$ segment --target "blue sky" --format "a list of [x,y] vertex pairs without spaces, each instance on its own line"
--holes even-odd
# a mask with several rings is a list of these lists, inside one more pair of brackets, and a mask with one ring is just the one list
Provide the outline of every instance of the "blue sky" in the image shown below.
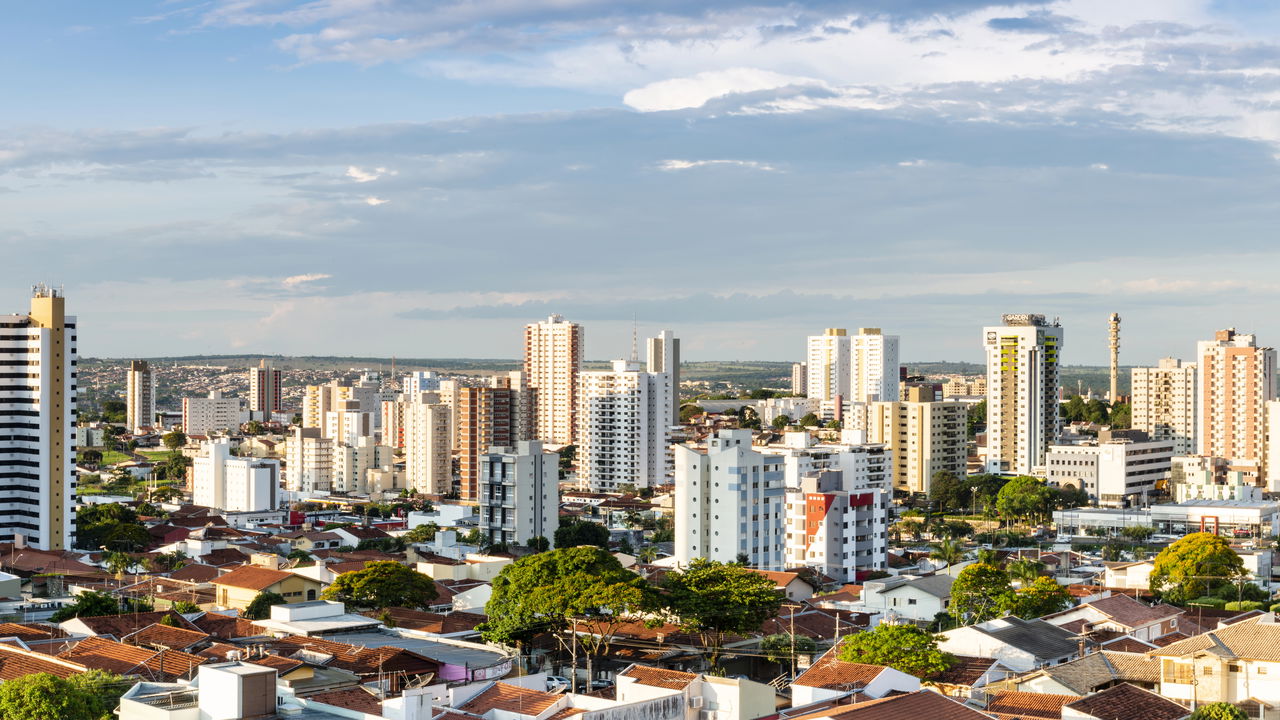
[[689,359],[800,359],[804,336],[830,326],[879,326],[901,335],[907,360],[979,359],[980,328],[1005,312],[1039,312],[1063,318],[1067,363],[1104,363],[1107,314],[1124,316],[1124,363],[1190,355],[1197,339],[1232,325],[1279,343],[1276,227],[1280,227],[1280,54],[1273,6],[1234,0],[1063,0],[1009,4],[970,0],[817,0],[813,2],[629,0],[180,0],[148,1],[5,3],[0,30],[0,308],[22,310],[32,281],[62,283],[81,322],[82,354],[114,357],[233,352],[359,355],[515,357],[523,324],[555,311],[587,324],[587,356],[604,359],[628,352],[633,315],[644,333],[670,326],[683,338]]

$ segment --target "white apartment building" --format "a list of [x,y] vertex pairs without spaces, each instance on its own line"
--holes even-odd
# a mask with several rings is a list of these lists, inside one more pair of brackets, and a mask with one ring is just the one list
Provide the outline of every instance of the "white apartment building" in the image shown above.
[[273,413],[283,412],[282,401],[282,371],[273,367],[265,358],[257,368],[250,368],[248,372],[249,380],[249,410],[253,412],[264,413],[267,418]]
[[243,401],[239,398],[225,398],[221,391],[211,391],[207,397],[199,398],[182,398],[182,425],[184,433],[189,436],[198,435],[207,435],[215,431],[235,429],[248,421],[248,415],[243,409]]
[[584,331],[581,325],[565,321],[561,315],[551,315],[546,321],[525,325],[524,374],[530,394],[530,403],[533,419],[530,429],[532,437],[557,446],[575,443],[577,435],[577,409],[578,377],[582,364],[584,345]]
[[232,457],[230,441],[224,438],[202,444],[199,455],[192,460],[193,504],[231,512],[253,512],[276,509],[279,505],[280,466],[278,460]]
[[333,426],[331,413],[340,410],[369,412],[371,426],[368,435],[382,427],[382,402],[395,397],[394,393],[384,392],[375,372],[366,374],[356,383],[346,383],[335,380],[322,385],[307,385],[304,390],[302,413],[302,427],[319,427],[326,436],[338,438],[341,431]]
[[705,448],[680,445],[675,446],[675,558],[682,566],[699,557],[733,563],[741,555],[746,557],[749,566],[763,570],[781,570],[785,568],[785,494],[782,458],[776,455],[765,455],[752,449],[751,430],[722,430],[708,440]]
[[408,486],[422,492],[440,494],[448,493],[453,487],[452,458],[453,430],[451,424],[452,413],[450,407],[439,402],[439,395],[434,393],[422,393],[406,400],[403,412],[404,418],[404,442],[406,473]]
[[1097,442],[1075,445],[1052,445],[1046,456],[1046,476],[1049,483],[1056,486],[1069,486],[1085,489],[1092,501],[1103,507],[1119,508],[1146,506],[1149,495],[1155,491],[1158,482],[1169,480],[1175,443],[1171,440],[1148,441],[1100,438]]
[[559,453],[544,451],[541,441],[522,441],[513,447],[494,447],[480,457],[479,499],[480,505],[479,528],[493,543],[526,544],[534,537],[542,537],[553,542],[559,523],[559,488],[558,479]]
[[858,333],[850,338],[850,378],[849,387],[851,400],[863,403],[894,401],[899,399],[899,350],[900,340],[898,336],[882,334],[881,328],[859,328]]
[[957,401],[913,402],[915,401],[870,403],[866,428],[868,442],[884,444],[892,453],[893,488],[910,493],[930,493],[933,476],[941,471],[964,477],[967,470],[967,404]]
[[785,530],[786,566],[790,568],[806,566],[843,582],[858,582],[861,573],[886,569],[888,559],[888,530],[892,492],[883,482],[868,483],[866,476],[856,471],[846,472],[837,468],[806,473],[799,478],[798,487],[786,487],[786,526]]
[[286,489],[292,492],[310,493],[330,491],[331,487],[333,465],[334,441],[322,435],[319,428],[294,428],[292,433],[285,441],[285,467],[284,472]]
[[861,442],[861,433],[847,430],[842,433],[842,441],[838,443],[818,443],[805,431],[786,432],[782,444],[769,445],[766,449],[769,453],[781,456],[783,464],[784,484],[787,488],[800,488],[802,477],[825,470],[840,469],[844,471],[846,484],[852,487],[872,487],[892,490],[892,453],[882,444],[870,444]]
[[1224,458],[1234,465],[1260,467],[1265,458],[1266,403],[1276,398],[1275,382],[1276,354],[1274,349],[1257,346],[1255,336],[1237,333],[1233,327],[1217,332],[1214,340],[1197,342],[1197,393],[1201,401],[1197,409],[1196,435],[1199,455]]
[[156,381],[149,363],[144,360],[133,360],[126,372],[126,425],[131,433],[140,433],[144,428],[150,428],[155,425],[156,413]]
[[808,397],[817,399],[824,402],[830,402],[840,398],[850,400],[850,340],[844,328],[827,328],[822,335],[808,337],[806,364],[807,374],[806,385]]
[[1225,459],[1194,455],[1190,456],[1176,456],[1171,459],[1169,487],[1176,503],[1184,503],[1189,501],[1220,500],[1255,503],[1263,502],[1263,490],[1255,483],[1252,475],[1243,471],[1231,469]]
[[1057,322],[1050,324],[1043,315],[1033,314],[1002,315],[1002,326],[984,327],[984,342],[987,358],[987,426],[986,463],[988,471],[1030,474],[1044,466],[1047,449],[1057,438],[1059,430],[1059,364],[1063,341],[1063,330]]
[[394,462],[394,452],[391,447],[379,444],[371,437],[359,437],[354,444],[335,443],[332,448],[331,477],[331,491],[364,494],[369,493],[368,471],[391,466]]
[[6,490],[0,498],[0,538],[10,541],[20,535],[28,546],[49,550],[69,549],[74,543],[76,494],[75,437],[77,350],[77,318],[65,315],[65,299],[59,289],[35,285],[28,314],[0,315],[0,420],[7,429],[0,437],[0,475]]
[[338,400],[333,410],[326,413],[321,432],[341,444],[354,445],[362,438],[373,437],[375,430],[374,413],[363,410],[361,400]]
[[1198,388],[1196,364],[1173,358],[1162,358],[1156,367],[1136,368],[1131,369],[1131,394],[1132,428],[1144,431],[1153,440],[1168,440],[1173,442],[1175,455],[1187,455],[1197,452],[1198,445],[1196,436]]
[[669,379],[669,395],[671,399],[671,424],[678,423],[680,404],[679,391],[681,386],[680,373],[680,341],[671,330],[662,330],[657,337],[647,338],[647,360],[646,369],[649,374],[666,374]]
[[401,393],[407,395],[415,395],[425,392],[438,392],[440,388],[440,383],[443,378],[434,371],[418,371],[407,374],[403,379],[401,385]]
[[670,471],[667,450],[670,428],[674,421],[670,374],[645,372],[637,361],[615,360],[611,371],[582,372],[579,376],[580,391],[578,400],[579,432],[577,458],[578,478],[588,482],[594,491],[612,491],[625,484],[647,487],[663,484]]
[[763,426],[770,426],[777,417],[784,416],[791,419],[794,424],[798,424],[803,417],[809,414],[819,415],[822,403],[815,399],[803,397],[785,397],[781,398],[770,398],[758,401],[757,408]]
[[791,370],[791,393],[796,396],[807,397],[807,363],[802,362],[798,363],[793,363]]

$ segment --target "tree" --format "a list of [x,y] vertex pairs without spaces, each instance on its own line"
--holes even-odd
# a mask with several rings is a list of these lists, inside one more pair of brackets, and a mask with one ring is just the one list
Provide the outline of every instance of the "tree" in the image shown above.
[[1242,558],[1232,550],[1226,539],[1210,533],[1201,532],[1187,535],[1167,547],[1156,556],[1150,578],[1149,589],[1163,600],[1175,604],[1181,604],[1192,598],[1208,595],[1223,584],[1228,584],[1245,576]]
[[564,479],[567,475],[568,471],[572,468],[576,458],[577,446],[571,444],[563,447],[558,451],[559,457],[559,475],[560,479]]
[[103,455],[101,451],[93,449],[82,449],[77,452],[77,461],[83,464],[96,466],[101,463]]
[[1074,395],[1069,397],[1066,403],[1061,406],[1060,411],[1063,418],[1070,422],[1083,422],[1086,418],[1086,408],[1084,399],[1078,395]]
[[263,591],[258,593],[246,608],[243,615],[246,619],[253,620],[262,620],[270,617],[270,608],[275,605],[285,604],[287,601],[281,594],[273,592],[267,592]]
[[780,414],[773,419],[771,426],[776,430],[780,430],[793,423],[792,419],[788,415]]
[[1013,560],[1006,565],[1006,570],[1011,579],[1021,581],[1024,586],[1029,585],[1039,578],[1046,568],[1044,563],[1031,558],[1021,558],[1023,559]]
[[985,563],[977,563],[968,566],[958,574],[951,587],[951,614],[971,625],[998,617],[1008,601],[1007,597],[1011,592],[1008,574],[999,567]]
[[527,541],[526,546],[536,553],[547,552],[550,548],[550,542],[545,536],[534,536]]
[[988,512],[995,507],[1000,490],[1008,481],[1007,477],[991,474],[977,474],[968,477],[968,483],[971,490],[971,503],[976,507]]
[[51,622],[58,623],[78,617],[91,617],[117,615],[121,613],[120,603],[112,596],[94,591],[80,593],[72,604],[65,605],[54,612],[50,618]]
[[109,552],[102,557],[107,570],[119,579],[131,568],[135,566],[138,562],[134,558],[126,553],[120,552]]
[[937,537],[944,537],[956,539],[973,536],[976,531],[974,527],[971,523],[961,520],[949,520],[934,524],[932,533]]
[[761,423],[758,412],[753,406],[743,406],[739,413],[739,425],[741,428],[760,429]]
[[1080,507],[1090,505],[1091,499],[1087,491],[1082,487],[1067,484],[1056,489],[1057,496],[1055,502],[1056,507],[1061,508],[1065,508]]
[[930,487],[930,499],[937,503],[937,507],[940,512],[963,510],[969,507],[972,491],[964,481],[954,473],[947,471],[939,471],[932,476]]
[[681,424],[686,424],[692,421],[693,418],[706,413],[703,407],[693,404],[687,404],[680,407],[679,420]]
[[554,533],[554,543],[557,548],[564,548],[582,545],[593,545],[607,550],[609,546],[609,531],[602,525],[593,522],[581,520],[573,520],[560,525]]
[[965,553],[964,549],[959,542],[953,539],[946,539],[937,543],[934,549],[930,554],[930,558],[938,560],[947,564],[948,566],[956,564],[964,559]]
[[364,569],[339,575],[323,593],[325,599],[340,601],[350,606],[368,610],[375,610],[391,607],[403,607],[419,609],[428,609],[438,593],[433,580],[428,576],[394,561],[376,561],[367,563]]
[[1127,403],[1115,403],[1110,410],[1110,424],[1113,429],[1126,429],[1131,427],[1131,406]]
[[[134,685],[134,679],[123,677],[114,673],[96,669],[92,669],[67,678],[69,689],[82,695],[88,708],[87,718],[94,720],[110,720],[115,717],[114,712],[119,703],[120,696]],[[0,716],[9,717],[0,712]]]
[[1064,588],[1051,578],[1042,576],[1025,585],[1007,596],[1005,611],[1025,619],[1037,618],[1068,608],[1071,603],[1071,596]]
[[789,664],[794,656],[807,655],[816,651],[816,642],[809,636],[781,633],[764,637],[760,643],[760,649],[769,661],[781,665]]
[[1028,476],[1018,476],[1006,483],[999,491],[997,498],[997,508],[1002,515],[1015,519],[1019,518],[1033,520],[1046,514],[1050,508],[1055,494],[1044,483],[1036,478]]
[[426,543],[434,540],[440,527],[434,522],[429,522],[418,526],[411,529],[402,536],[403,540],[408,544]]
[[152,539],[145,527],[136,523],[117,523],[102,536],[103,544],[108,548],[125,552],[133,552],[141,550],[151,543]]
[[1248,714],[1240,708],[1230,703],[1220,701],[1201,705],[1189,716],[1188,720],[1249,720]]
[[190,601],[181,600],[174,602],[171,609],[178,614],[187,614],[200,612],[199,606]]
[[243,431],[246,436],[255,436],[263,434],[266,431],[263,425],[260,421],[252,420],[243,426]]
[[955,657],[938,649],[938,637],[912,624],[898,624],[882,623],[874,629],[849,636],[841,644],[838,657],[843,661],[886,666],[920,678],[928,677],[945,671],[955,664]]
[[756,632],[767,619],[776,615],[783,599],[773,580],[739,565],[694,558],[686,569],[671,571],[665,577],[663,583],[670,609],[686,630],[700,634],[704,645],[710,650],[709,663],[716,667],[726,635]]
[[971,440],[975,438],[978,432],[985,430],[987,409],[987,403],[985,398],[969,408],[967,415],[966,422],[967,438]]
[[1151,526],[1136,525],[1122,528],[1121,535],[1137,542],[1146,542],[1155,532],[1155,528]]
[[162,436],[162,444],[172,452],[175,452],[187,444],[188,438],[182,431],[175,430]]
[[94,714],[87,696],[69,681],[47,673],[38,673],[17,677],[0,684],[0,716],[8,720],[98,720],[103,716]]
[[820,418],[815,413],[809,412],[800,419],[799,424],[803,427],[816,427],[820,426],[821,422]]

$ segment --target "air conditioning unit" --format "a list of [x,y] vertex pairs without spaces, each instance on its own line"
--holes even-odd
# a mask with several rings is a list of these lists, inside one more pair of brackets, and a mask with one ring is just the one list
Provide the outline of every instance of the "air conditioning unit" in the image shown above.
[[699,709],[703,707],[704,699],[700,695],[695,697],[690,697],[688,701],[689,708],[694,709]]

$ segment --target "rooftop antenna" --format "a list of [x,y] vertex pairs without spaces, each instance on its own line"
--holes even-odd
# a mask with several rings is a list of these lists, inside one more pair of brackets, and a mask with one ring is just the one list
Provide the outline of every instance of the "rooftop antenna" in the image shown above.
[[633,332],[631,352],[631,362],[638,362],[638,352],[637,329],[636,316],[633,311]]

